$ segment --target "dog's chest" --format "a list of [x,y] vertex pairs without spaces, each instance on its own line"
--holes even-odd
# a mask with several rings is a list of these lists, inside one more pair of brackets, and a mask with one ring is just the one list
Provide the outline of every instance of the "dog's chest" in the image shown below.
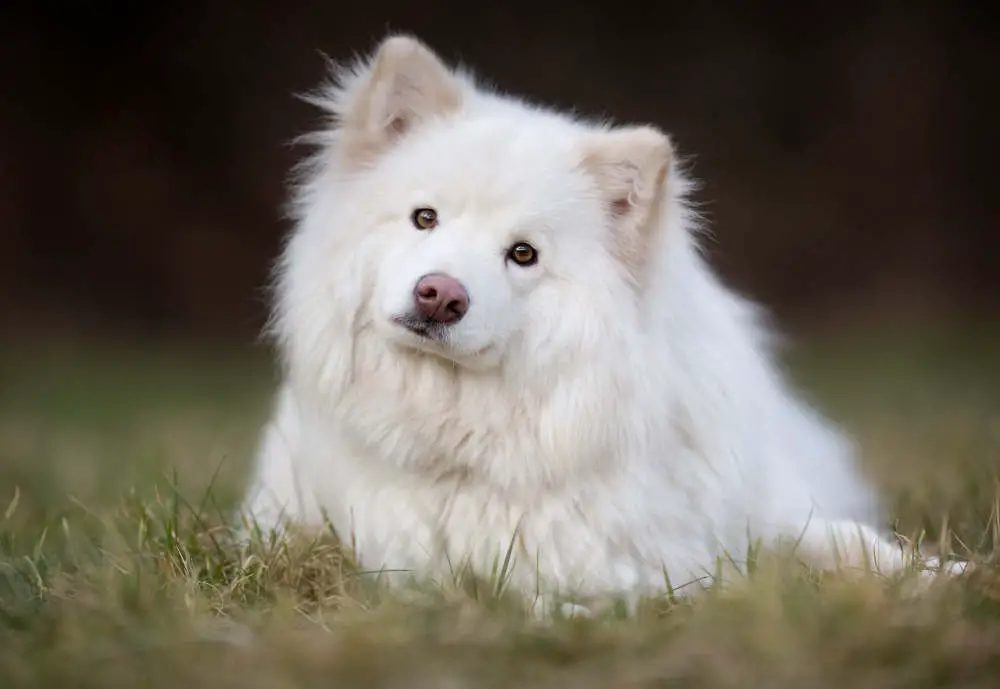
[[418,378],[412,381],[390,380],[350,390],[338,406],[338,425],[351,441],[366,453],[406,470],[421,474],[431,481],[469,476],[505,490],[526,491],[561,481],[586,454],[596,451],[597,442],[588,442],[594,427],[552,413],[550,405],[527,394],[514,395],[484,386],[437,385]]

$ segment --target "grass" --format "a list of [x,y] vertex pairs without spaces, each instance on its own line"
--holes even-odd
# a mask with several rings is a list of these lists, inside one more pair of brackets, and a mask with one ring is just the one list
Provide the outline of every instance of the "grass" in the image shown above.
[[901,533],[920,532],[975,553],[979,568],[913,599],[888,582],[806,572],[767,560],[747,581],[694,602],[650,600],[635,614],[537,625],[526,613],[523,603],[474,578],[400,591],[386,590],[356,569],[329,538],[298,544],[257,543],[245,551],[225,542],[224,516],[238,498],[274,380],[266,353],[118,344],[6,347],[0,359],[0,687],[317,686],[384,687],[856,687],[995,687],[1000,673],[1000,484],[1000,339],[993,331],[901,333],[811,343],[796,350],[787,366],[810,396],[855,434],[866,454],[866,469],[889,496]]

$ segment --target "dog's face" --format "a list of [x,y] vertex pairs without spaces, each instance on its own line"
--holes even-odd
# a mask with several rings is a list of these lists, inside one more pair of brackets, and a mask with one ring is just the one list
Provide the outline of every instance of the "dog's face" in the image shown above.
[[468,79],[448,69],[423,45],[409,38],[393,38],[384,42],[369,65],[358,68],[337,96],[337,152],[343,171],[338,197],[351,207],[344,220],[358,245],[356,270],[362,271],[367,293],[365,318],[382,338],[404,351],[430,353],[471,369],[488,369],[530,350],[533,359],[556,356],[564,347],[585,348],[587,341],[601,337],[633,308],[647,244],[660,221],[660,205],[671,160],[671,148],[666,136],[649,127],[610,129],[588,126],[477,90]]
[[560,128],[499,118],[439,122],[401,143],[358,185],[360,195],[378,194],[387,208],[371,232],[379,237],[374,272],[373,319],[380,333],[395,344],[442,356],[466,367],[483,368],[500,362],[516,343],[551,338],[561,320],[572,316],[566,312],[597,307],[590,292],[601,287],[599,278],[615,268],[605,245],[605,212],[594,191],[594,182],[574,165],[575,141]]

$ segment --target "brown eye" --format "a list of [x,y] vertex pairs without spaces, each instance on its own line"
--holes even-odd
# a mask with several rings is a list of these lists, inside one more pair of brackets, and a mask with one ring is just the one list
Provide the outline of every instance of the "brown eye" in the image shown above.
[[520,266],[525,267],[536,264],[538,256],[536,249],[529,244],[521,242],[512,246],[508,252],[508,259]]
[[437,226],[438,222],[437,212],[433,209],[429,208],[419,208],[414,211],[411,217],[412,223],[417,229],[424,230],[432,229]]

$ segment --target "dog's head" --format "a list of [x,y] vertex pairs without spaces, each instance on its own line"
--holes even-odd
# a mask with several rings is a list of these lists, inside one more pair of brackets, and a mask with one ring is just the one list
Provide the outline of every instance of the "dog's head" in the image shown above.
[[[308,300],[314,319],[320,299],[339,300],[361,310],[340,323],[300,327],[367,327],[404,353],[430,354],[471,369],[487,370],[515,360],[519,365],[552,363],[571,349],[579,352],[635,319],[650,255],[656,252],[671,194],[672,147],[666,135],[650,126],[613,127],[590,124],[481,89],[465,71],[452,69],[418,40],[396,36],[383,41],[372,57],[339,74],[338,81],[316,100],[335,118],[298,199],[301,233],[310,237],[289,250],[285,262],[287,311]],[[302,283],[299,275],[312,275],[313,284]]]

